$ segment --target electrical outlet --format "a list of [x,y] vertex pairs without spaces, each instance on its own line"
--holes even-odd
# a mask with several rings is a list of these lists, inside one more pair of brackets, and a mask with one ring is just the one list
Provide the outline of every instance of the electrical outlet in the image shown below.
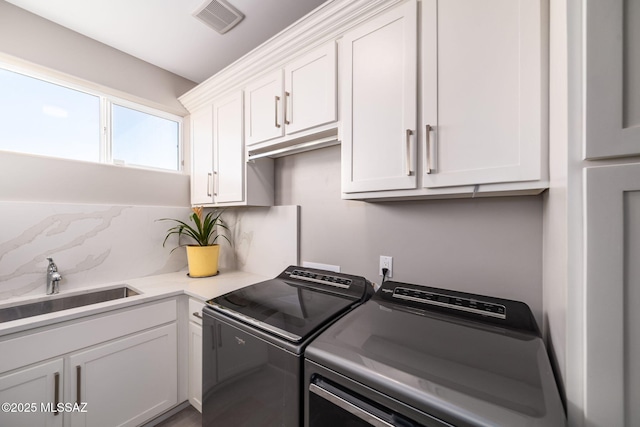
[[387,272],[386,278],[390,278],[392,277],[393,267],[392,268],[393,262],[393,257],[389,256],[380,256],[379,271],[379,276],[383,276],[382,268],[387,268],[388,270],[388,274]]

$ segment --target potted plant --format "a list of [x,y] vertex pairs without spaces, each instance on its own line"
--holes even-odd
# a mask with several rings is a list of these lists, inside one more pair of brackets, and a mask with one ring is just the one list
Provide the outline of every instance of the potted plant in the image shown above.
[[[189,218],[194,224],[194,226],[179,220],[166,218],[160,219],[163,221],[172,221],[178,224],[167,230],[167,234],[163,242],[163,247],[171,235],[178,234],[178,246],[171,251],[181,247],[186,247],[189,270],[189,277],[208,277],[218,274],[219,245],[215,243],[220,236],[230,242],[226,236],[218,233],[218,226],[228,230],[221,217],[222,212],[218,211],[209,212],[203,217],[203,207],[194,207],[193,212]],[[194,244],[180,244],[183,234],[195,242]]]

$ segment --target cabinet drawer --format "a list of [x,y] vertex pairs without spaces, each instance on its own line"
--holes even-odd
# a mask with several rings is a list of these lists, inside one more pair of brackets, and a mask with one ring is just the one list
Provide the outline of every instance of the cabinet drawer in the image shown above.
[[202,325],[202,310],[205,304],[201,301],[191,298],[189,300],[189,320],[199,325]]

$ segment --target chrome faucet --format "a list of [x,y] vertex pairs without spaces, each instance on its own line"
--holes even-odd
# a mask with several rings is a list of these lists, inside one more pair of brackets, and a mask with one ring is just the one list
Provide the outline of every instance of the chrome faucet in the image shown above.
[[62,278],[58,271],[58,269],[52,258],[46,258],[49,262],[47,270],[47,280],[46,293],[47,295],[56,294],[59,292],[59,283]]

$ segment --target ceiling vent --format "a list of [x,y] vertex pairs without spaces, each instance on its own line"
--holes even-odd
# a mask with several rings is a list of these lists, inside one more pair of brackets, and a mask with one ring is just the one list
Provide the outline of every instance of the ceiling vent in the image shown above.
[[221,34],[224,34],[240,22],[244,17],[244,15],[231,5],[224,0],[216,0],[210,1],[208,0],[197,10],[192,15]]

